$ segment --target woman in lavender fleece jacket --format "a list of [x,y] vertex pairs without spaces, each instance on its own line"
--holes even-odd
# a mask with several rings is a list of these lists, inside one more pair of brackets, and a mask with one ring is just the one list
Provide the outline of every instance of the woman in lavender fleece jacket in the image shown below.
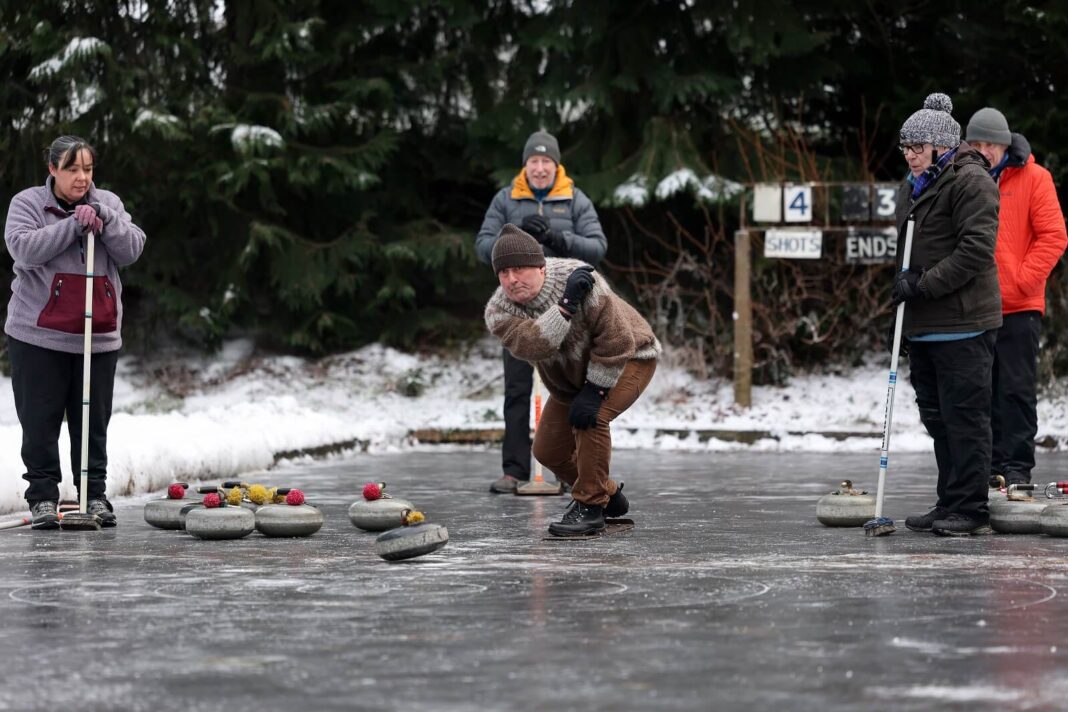
[[96,153],[88,143],[76,136],[57,137],[46,153],[49,176],[44,185],[23,190],[12,198],[6,219],[5,242],[14,262],[14,277],[5,326],[16,410],[23,430],[22,455],[33,528],[42,529],[58,528],[57,506],[61,476],[58,440],[65,415],[70,436],[72,473],[80,472],[83,334],[85,310],[85,255],[87,231],[93,231],[96,239],[93,271],[93,324],[87,509],[107,527],[117,523],[106,495],[106,432],[111,413],[115,370],[121,343],[122,287],[117,268],[134,263],[141,255],[146,238],[114,193],[96,188],[92,181]]

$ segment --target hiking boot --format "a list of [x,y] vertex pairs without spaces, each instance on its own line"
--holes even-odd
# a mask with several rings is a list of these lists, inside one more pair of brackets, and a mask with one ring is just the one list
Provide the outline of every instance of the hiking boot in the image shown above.
[[605,526],[603,507],[596,505],[588,505],[574,499],[566,510],[560,522],[551,523],[548,529],[549,533],[554,536],[566,537],[590,535],[603,530]]
[[59,526],[59,519],[56,502],[44,500],[31,503],[30,509],[32,529],[57,529]]
[[88,514],[96,516],[100,522],[101,527],[113,527],[117,526],[117,520],[110,502],[104,498],[88,499],[87,508]]
[[608,502],[604,508],[604,518],[616,518],[624,516],[629,510],[629,503],[626,497],[622,494],[623,485],[620,481],[616,492],[610,497]]
[[506,494],[514,494],[518,486],[526,483],[526,480],[520,480],[513,476],[505,474],[491,484],[489,489],[491,493]]
[[905,521],[906,528],[913,531],[931,531],[933,526],[934,522],[944,518],[949,512],[945,509],[940,507],[936,507],[923,515],[915,515],[907,517]]
[[988,520],[982,520],[955,512],[949,514],[933,523],[932,530],[936,535],[945,536],[960,536],[992,534],[993,532]]

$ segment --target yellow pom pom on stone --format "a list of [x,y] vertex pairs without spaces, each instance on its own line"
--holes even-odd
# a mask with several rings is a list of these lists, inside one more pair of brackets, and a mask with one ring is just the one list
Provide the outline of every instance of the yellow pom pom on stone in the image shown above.
[[262,505],[270,501],[271,501],[267,488],[260,484],[254,484],[249,486],[247,492],[249,500],[258,505]]
[[422,512],[416,511],[409,511],[405,518],[405,525],[414,525],[425,521],[425,516]]
[[227,494],[226,501],[228,505],[234,506],[238,506],[241,504],[243,497],[243,492],[240,487],[232,487]]

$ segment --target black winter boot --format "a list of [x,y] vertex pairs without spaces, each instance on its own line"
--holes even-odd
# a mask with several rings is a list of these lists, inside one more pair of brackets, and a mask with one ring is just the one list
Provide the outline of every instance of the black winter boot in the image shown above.
[[940,507],[936,507],[923,515],[915,515],[907,517],[905,521],[905,527],[913,531],[931,531],[935,521],[942,519],[949,513],[946,509]]
[[59,519],[56,502],[43,500],[31,503],[30,509],[32,529],[59,529]]
[[104,498],[94,498],[88,500],[87,505],[88,513],[97,517],[102,527],[114,527],[118,524],[116,516],[113,512],[113,508],[110,502]]
[[597,533],[605,528],[603,507],[596,505],[587,505],[574,499],[565,512],[560,522],[551,523],[548,529],[550,535],[564,537],[583,536]]
[[949,514],[933,523],[932,530],[936,535],[947,536],[960,536],[992,534],[993,532],[988,520],[982,520],[955,512]]
[[626,515],[629,510],[629,502],[622,492],[624,484],[620,481],[616,492],[610,497],[608,502],[604,508],[604,516],[607,518],[617,518]]

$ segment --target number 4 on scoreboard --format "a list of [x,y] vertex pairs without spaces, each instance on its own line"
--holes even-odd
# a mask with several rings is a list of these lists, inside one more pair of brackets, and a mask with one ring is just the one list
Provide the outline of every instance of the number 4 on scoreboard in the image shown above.
[[812,185],[788,185],[783,188],[784,222],[812,222]]

